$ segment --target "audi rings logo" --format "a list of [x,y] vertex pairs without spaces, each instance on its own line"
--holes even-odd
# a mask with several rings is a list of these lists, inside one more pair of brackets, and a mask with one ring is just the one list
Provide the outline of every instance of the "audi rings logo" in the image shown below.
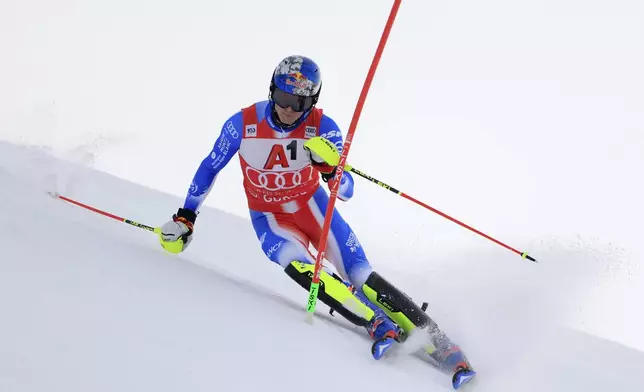
[[300,186],[312,177],[312,168],[309,166],[297,171],[279,172],[266,172],[260,171],[248,165],[245,170],[245,174],[247,179],[255,188],[259,188],[271,191],[288,190],[296,188]]
[[230,134],[234,139],[237,139],[239,136],[239,134],[234,126],[233,122],[232,121],[228,121],[226,124],[226,128]]

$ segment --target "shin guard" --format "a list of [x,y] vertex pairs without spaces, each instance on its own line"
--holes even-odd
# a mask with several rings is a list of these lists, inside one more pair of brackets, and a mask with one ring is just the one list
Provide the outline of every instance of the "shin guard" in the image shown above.
[[395,322],[407,333],[418,327],[422,328],[428,325],[431,321],[428,315],[404,293],[391,284],[376,272],[372,272],[365,283],[362,288],[363,292],[372,303],[376,304],[386,312],[391,319]]
[[[374,311],[360,301],[338,276],[337,278],[323,270],[320,272],[320,286],[318,294],[319,300],[354,324],[360,326],[365,326],[374,316]],[[292,261],[285,269],[286,274],[305,289],[309,291],[311,286],[315,265],[296,261]]]

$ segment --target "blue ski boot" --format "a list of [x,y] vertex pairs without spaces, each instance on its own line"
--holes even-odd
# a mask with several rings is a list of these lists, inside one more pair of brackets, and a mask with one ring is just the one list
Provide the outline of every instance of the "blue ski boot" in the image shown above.
[[381,359],[385,354],[396,342],[400,341],[402,331],[390,318],[384,311],[367,299],[367,298],[360,290],[356,290],[354,293],[363,303],[371,308],[374,312],[374,316],[365,327],[366,327],[368,333],[374,340],[372,347],[372,354],[375,360]]
[[399,339],[399,329],[383,311],[381,315],[375,314],[373,318],[366,327],[367,331],[374,340],[372,347],[372,354],[375,360],[381,359],[385,354]]
[[378,306],[369,300],[362,290],[356,288],[349,282],[345,281],[334,273],[334,277],[345,284],[358,300],[374,311],[374,315],[365,326],[367,331],[374,341],[372,345],[372,355],[377,360],[381,359],[390,348],[397,342],[405,339],[404,331],[395,324],[387,314]]
[[477,373],[473,370],[466,367],[462,367],[453,374],[452,380],[452,384],[454,389],[458,389],[460,388],[474,379]]
[[454,389],[458,389],[460,388],[474,379],[477,373],[472,368],[468,361],[459,347],[450,343],[448,349],[444,350],[437,356],[441,363],[442,367],[453,372],[452,383]]

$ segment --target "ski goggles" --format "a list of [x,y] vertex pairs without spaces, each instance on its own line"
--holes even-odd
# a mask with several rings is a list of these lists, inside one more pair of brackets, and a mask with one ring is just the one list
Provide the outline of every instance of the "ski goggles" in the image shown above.
[[312,108],[315,102],[314,97],[310,97],[300,96],[288,93],[283,91],[278,88],[275,88],[272,93],[272,100],[279,106],[284,109],[290,107],[296,112],[301,112],[306,111]]

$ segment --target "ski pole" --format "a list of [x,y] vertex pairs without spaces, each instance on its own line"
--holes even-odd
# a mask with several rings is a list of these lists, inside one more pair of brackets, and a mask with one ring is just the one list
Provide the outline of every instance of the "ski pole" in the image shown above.
[[[360,115],[382,54],[402,0],[395,0],[390,13],[364,83],[352,118],[337,169],[337,175],[341,178]],[[339,187],[340,181],[336,181],[332,186],[326,211],[320,239],[317,247],[318,251],[307,304],[307,321],[312,322],[312,316],[315,311],[320,283],[320,277],[322,262],[325,254],[330,226]]]
[[175,254],[183,251],[184,241],[182,238],[172,242],[164,242],[163,239],[161,229],[160,227],[153,227],[130,220],[101,210],[58,194],[55,192],[48,192],[52,197],[60,199],[69,203],[86,209],[99,214],[122,222],[135,227],[157,234],[162,247],[169,252]]
[[538,262],[534,258],[530,256],[525,252],[521,252],[486,234],[430,206],[406,194],[387,184],[368,175],[349,165],[345,165],[345,170],[349,171],[378,185],[419,205],[463,227],[470,230],[499,245],[519,255],[523,258],[534,262]]
[[156,228],[146,225],[124,218],[118,216],[98,209],[58,194],[59,193],[49,193],[52,197],[60,199],[69,203],[86,209],[99,214],[122,222],[130,225],[136,227],[152,232],[156,233],[160,233],[160,228]]

